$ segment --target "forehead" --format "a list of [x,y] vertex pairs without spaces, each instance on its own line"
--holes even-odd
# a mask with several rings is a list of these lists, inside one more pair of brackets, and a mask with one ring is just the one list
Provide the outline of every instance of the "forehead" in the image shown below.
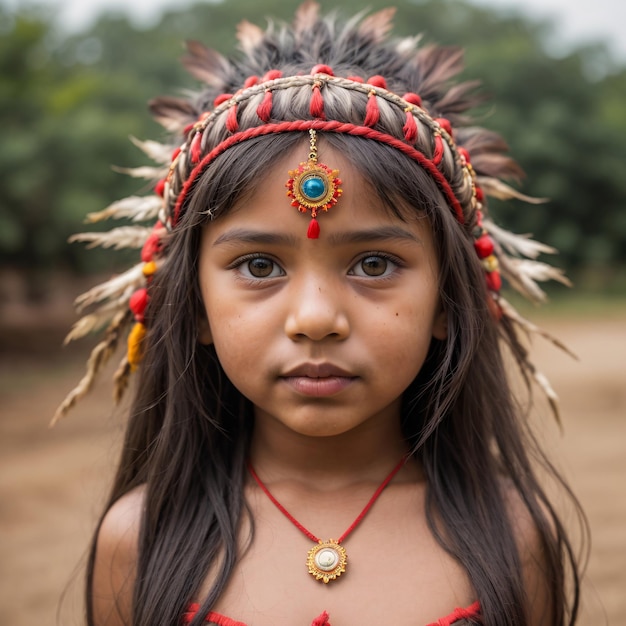
[[[380,231],[385,237],[409,235],[415,240],[431,239],[430,226],[424,212],[389,198],[388,193],[382,193],[338,150],[324,142],[319,145],[319,161],[333,170],[338,170],[343,192],[337,203],[326,211],[320,210],[316,216],[321,230],[319,240],[313,240],[312,244],[321,247],[328,245],[339,245],[356,238],[348,233],[359,231],[364,237],[376,238],[376,231]],[[224,233],[251,229],[258,232],[264,232],[266,241],[277,240],[278,236],[291,238],[295,241],[306,241],[311,214],[299,212],[291,203],[288,193],[287,183],[290,178],[290,172],[308,159],[308,142],[304,141],[276,160],[269,163],[249,192],[239,198],[228,212],[211,222],[205,230],[205,239],[215,242],[219,239],[224,240]]]

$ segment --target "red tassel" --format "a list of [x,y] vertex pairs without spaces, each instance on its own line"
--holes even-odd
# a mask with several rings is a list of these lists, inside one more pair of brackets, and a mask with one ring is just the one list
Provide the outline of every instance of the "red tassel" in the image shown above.
[[313,88],[313,92],[310,105],[310,113],[313,117],[318,118],[324,120],[326,119],[324,112],[324,103],[320,88],[318,84],[315,84]]
[[307,232],[307,237],[311,239],[315,239],[319,238],[320,229],[319,224],[315,218],[313,218],[309,224]]
[[248,88],[253,86],[257,84],[259,80],[260,79],[256,76],[249,76],[244,82],[244,88]]
[[436,134],[434,139],[435,143],[435,147],[432,161],[435,165],[439,165],[443,158],[444,152],[443,141],[440,135]]
[[407,102],[411,104],[415,105],[421,108],[422,106],[422,100],[420,96],[419,95],[412,92],[407,92],[409,93],[404,94],[403,99]]
[[498,293],[502,286],[502,282],[500,274],[497,270],[492,272],[486,272],[486,278],[488,289],[493,292]]
[[378,106],[376,94],[373,90],[369,95],[366,108],[366,115],[364,121],[364,125],[370,127],[374,127],[378,123],[380,116],[380,111]]
[[323,614],[314,619],[314,620],[311,625],[312,626],[331,626],[330,622],[328,620],[329,616],[327,612],[324,612]]
[[144,323],[144,318],[145,310],[149,301],[149,297],[146,288],[141,288],[132,294],[129,301],[129,307],[134,315],[136,321],[142,324]]
[[367,84],[384,89],[387,89],[387,84],[386,80],[383,76],[377,75],[371,77],[367,80]]
[[194,137],[192,141],[190,149],[191,153],[191,157],[192,163],[196,164],[199,163],[201,156],[201,146],[202,136],[203,136],[202,132],[197,132]]
[[450,121],[444,118],[437,118],[435,121],[439,123],[440,127],[443,129],[452,137],[453,135],[452,127]]
[[406,121],[403,130],[406,141],[413,144],[416,140],[418,135],[418,131],[417,124],[413,115],[411,111],[407,109],[406,114]]
[[262,81],[262,82],[266,82],[277,79],[282,77],[282,72],[279,70],[270,70],[263,76]]
[[483,190],[479,186],[475,186],[475,190],[476,200],[481,203],[485,202],[484,201],[484,194]]
[[165,179],[160,179],[156,184],[154,190],[156,194],[162,197],[164,196],[165,185],[166,183]]
[[346,79],[357,83],[362,84],[364,83],[364,79],[362,77],[356,76],[350,76]]
[[239,126],[237,116],[237,105],[233,105],[229,111],[226,122],[226,126],[229,131],[234,134],[239,130]]
[[273,99],[272,91],[268,89],[265,93],[262,103],[258,106],[257,110],[257,114],[261,121],[266,123],[270,121],[271,115]]
[[160,236],[156,233],[152,233],[147,239],[142,249],[141,254],[141,259],[144,263],[148,263],[153,260],[155,254],[158,253],[161,247],[161,243]]
[[214,107],[217,107],[232,98],[234,96],[231,94],[222,94],[218,96],[217,96],[214,101]]
[[334,76],[334,73],[332,69],[327,65],[321,64],[317,64],[319,65],[315,65],[311,71],[311,75],[320,74],[325,74],[330,76]]

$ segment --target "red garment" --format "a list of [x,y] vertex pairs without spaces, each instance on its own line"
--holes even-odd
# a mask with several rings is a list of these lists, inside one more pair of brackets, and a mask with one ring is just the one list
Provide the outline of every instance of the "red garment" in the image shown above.
[[[480,614],[480,606],[479,601],[466,608],[457,608],[450,614],[426,626],[450,626],[463,619],[467,619],[478,618]],[[243,623],[213,612],[211,612],[206,616],[205,621],[216,626],[248,626]],[[187,611],[183,616],[183,624],[189,624],[195,616],[200,607],[200,604],[190,604]],[[331,626],[328,614],[325,612],[313,620],[310,626]]]

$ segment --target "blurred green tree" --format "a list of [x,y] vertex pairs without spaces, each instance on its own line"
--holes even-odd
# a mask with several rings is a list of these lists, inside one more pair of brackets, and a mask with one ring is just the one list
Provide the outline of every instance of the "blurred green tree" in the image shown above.
[[[104,15],[86,33],[59,39],[51,13],[22,8],[12,15],[0,8],[0,23],[5,24],[0,39],[0,111],[4,130],[0,153],[0,263],[33,272],[53,266],[79,271],[102,270],[109,262],[104,257],[65,243],[67,236],[79,229],[86,212],[99,210],[119,197],[144,190],[143,184],[113,172],[111,165],[134,166],[145,162],[127,136],[158,137],[164,132],[148,117],[146,102],[154,95],[198,87],[178,65],[185,39],[198,39],[227,54],[235,49],[234,27],[242,18],[263,25],[267,15],[291,17],[299,0],[233,0],[218,3],[201,3],[184,10],[167,12],[158,24],[144,29],[134,28],[123,15]],[[475,113],[479,122],[502,132],[528,176],[523,192],[551,198],[547,204],[533,207],[519,203],[493,204],[493,210],[507,227],[530,233],[562,250],[559,262],[575,274],[592,267],[605,287],[626,273],[626,178],[621,175],[626,158],[626,67],[612,67],[602,46],[581,48],[560,59],[549,56],[544,45],[551,35],[551,24],[531,21],[516,14],[505,15],[458,0],[395,1],[397,35],[424,33],[423,41],[466,47],[467,78],[480,78],[492,102]],[[367,7],[352,1],[339,11],[345,15]],[[389,5],[386,0],[372,0],[366,5],[373,10]],[[337,8],[338,2],[322,2],[323,9]]]

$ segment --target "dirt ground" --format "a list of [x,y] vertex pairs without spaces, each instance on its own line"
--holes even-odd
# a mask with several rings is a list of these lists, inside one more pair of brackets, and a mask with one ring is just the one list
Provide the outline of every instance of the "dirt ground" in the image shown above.
[[[1,336],[0,384],[0,624],[9,626],[82,624],[81,592],[85,554],[96,517],[100,511],[123,428],[123,416],[111,408],[109,376],[105,376],[89,399],[52,431],[46,427],[56,406],[82,373],[83,350],[60,351],[57,335],[52,332],[25,352],[15,336]],[[535,341],[537,361],[562,398],[563,435],[549,419],[542,421],[541,436],[572,485],[587,512],[592,532],[592,546],[584,588],[581,625],[626,626],[626,313],[624,309],[607,316],[547,318],[541,323],[560,337],[581,357],[575,362],[543,341]]]

